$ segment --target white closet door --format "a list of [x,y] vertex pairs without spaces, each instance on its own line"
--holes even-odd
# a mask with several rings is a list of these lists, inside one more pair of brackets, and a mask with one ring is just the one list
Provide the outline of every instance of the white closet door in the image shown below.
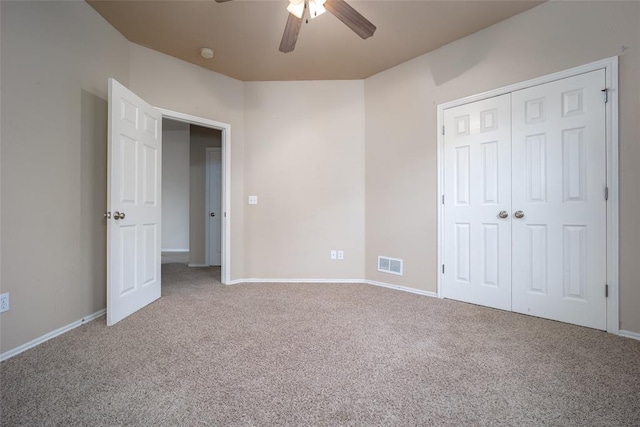
[[444,143],[445,196],[444,219],[444,262],[443,293],[444,297],[507,310],[511,310],[511,234],[509,217],[500,218],[500,213],[509,214],[511,210],[511,167],[510,148],[511,126],[510,94],[449,109],[444,111],[445,134]]
[[[606,204],[604,193],[606,183],[605,118],[605,106],[601,91],[605,86],[605,70],[599,70],[512,93],[513,138],[512,143],[513,167],[512,229],[513,311],[600,329],[606,329]],[[517,219],[516,211],[521,211],[522,217]]]

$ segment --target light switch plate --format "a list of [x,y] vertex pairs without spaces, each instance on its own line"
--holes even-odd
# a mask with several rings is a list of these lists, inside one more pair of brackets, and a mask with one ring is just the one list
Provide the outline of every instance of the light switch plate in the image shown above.
[[331,250],[330,254],[330,258],[333,260],[337,259],[337,251],[335,250]]
[[343,260],[344,258],[344,251],[340,250],[337,252],[337,256],[338,260]]
[[249,196],[248,198],[248,202],[250,205],[254,205],[258,204],[258,196]]

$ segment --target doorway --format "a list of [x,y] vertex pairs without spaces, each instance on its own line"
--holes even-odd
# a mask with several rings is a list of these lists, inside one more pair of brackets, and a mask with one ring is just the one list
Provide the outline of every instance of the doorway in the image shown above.
[[161,294],[162,180],[162,121],[166,118],[219,131],[222,159],[221,242],[221,282],[226,285],[230,279],[230,215],[228,209],[230,202],[230,125],[181,113],[156,108],[111,77],[108,84],[107,193],[107,210],[104,215],[107,222],[107,325],[111,326],[159,298]]
[[[222,195],[221,156],[221,131],[165,118],[162,122],[162,183],[162,263],[182,263],[192,267],[221,266],[221,217]],[[214,165],[210,152],[217,153]],[[215,171],[209,170],[215,166]]]
[[[189,173],[188,204],[188,247],[188,262],[190,267],[206,267],[212,265],[220,266],[221,272],[220,280],[224,284],[228,284],[230,280],[230,224],[228,220],[230,213],[230,125],[198,117],[163,109],[158,109],[162,114],[163,122],[168,121],[181,124],[189,128],[189,160],[190,164]],[[209,240],[210,230],[209,211],[210,188],[207,173],[207,151],[213,147],[219,154],[219,175],[217,191],[219,210],[216,214],[218,230],[218,243],[212,245]],[[211,246],[219,248],[219,262],[211,265],[209,257]],[[165,184],[163,171],[163,189]],[[178,255],[177,259],[185,260]],[[171,171],[170,176],[175,172]]]

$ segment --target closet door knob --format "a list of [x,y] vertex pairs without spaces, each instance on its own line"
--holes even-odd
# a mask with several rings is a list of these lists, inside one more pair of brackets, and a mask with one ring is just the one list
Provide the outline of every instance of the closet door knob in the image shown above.
[[498,213],[499,218],[500,218],[504,219],[508,217],[508,212],[503,210]]
[[519,219],[524,217],[525,215],[523,211],[519,210],[514,213],[514,216]]
[[115,213],[114,211],[113,217],[115,220],[124,219],[125,219],[125,212],[121,213],[117,211]]

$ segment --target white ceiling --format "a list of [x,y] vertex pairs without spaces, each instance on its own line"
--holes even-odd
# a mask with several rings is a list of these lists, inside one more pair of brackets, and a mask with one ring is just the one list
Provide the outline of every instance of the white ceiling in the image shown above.
[[[287,0],[236,0],[225,3],[217,3],[213,0],[179,0],[175,1],[155,0],[87,0],[89,4],[130,41],[244,81],[363,79],[501,21],[538,5],[542,1],[520,0],[501,1],[467,0],[428,1],[424,0],[347,1],[347,2],[378,27],[373,37],[363,40],[331,14],[327,13],[302,26],[295,51],[286,54],[279,52],[278,48],[287,18]],[[206,60],[199,56],[200,47],[211,47],[215,53],[214,59]]]

